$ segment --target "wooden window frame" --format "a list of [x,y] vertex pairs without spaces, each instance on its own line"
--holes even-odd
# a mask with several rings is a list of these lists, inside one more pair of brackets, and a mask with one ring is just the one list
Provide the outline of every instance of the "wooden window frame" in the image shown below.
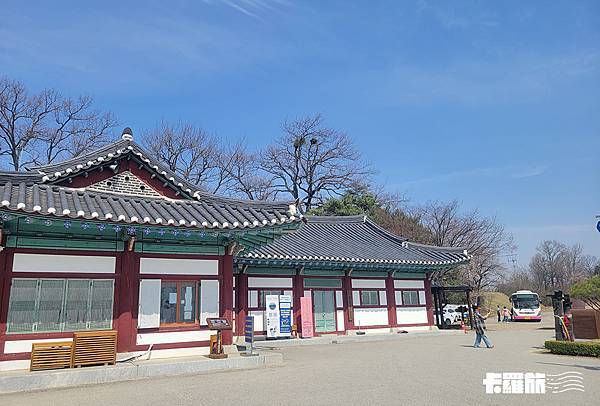
[[[183,322],[179,321],[167,323],[160,322],[159,328],[182,327],[191,327],[200,326],[199,317],[200,287],[200,280],[195,280],[167,279],[161,279],[161,296],[162,294],[162,287],[164,283],[175,283],[176,285],[177,300],[176,305],[176,319],[179,319],[181,302],[180,293],[180,289],[181,285],[193,283],[195,286],[195,291],[196,289],[194,312],[195,316],[193,322]],[[162,302],[161,304],[161,311],[162,309]]]
[[[425,290],[423,289],[395,289],[395,292],[401,292],[402,302],[402,304],[400,304],[396,303],[396,307],[408,307],[406,308],[415,307],[425,307],[427,303],[421,303],[419,295],[419,292],[425,292]],[[416,292],[417,296],[417,304],[408,304],[408,305],[404,303],[404,292]]]
[[[380,296],[380,292],[386,292],[387,295],[387,290],[384,288],[361,288],[359,289],[352,289],[352,291],[358,291],[359,293],[360,304],[357,305],[353,303],[353,307],[356,308],[380,308],[388,306],[386,305],[382,305],[381,303]],[[370,304],[366,305],[362,303],[362,293],[365,292],[377,292],[377,304],[373,305],[374,304]]]
[[[53,276],[57,273],[48,273],[47,277],[44,273],[40,276],[29,276],[33,273],[24,273],[23,275],[13,276],[11,280],[6,309],[6,327],[4,334],[12,336],[41,335],[63,334],[77,332],[100,330],[109,330],[115,327],[115,310],[116,312],[115,298],[117,295],[117,287],[115,277],[92,277],[87,275],[61,276]],[[63,289],[63,296],[60,313],[61,315],[60,330],[56,331],[37,330],[26,332],[8,332],[9,326],[8,322],[10,315],[10,301],[12,293],[13,280],[29,280],[36,281],[36,298],[35,300],[37,308],[41,289],[41,281],[46,280],[59,280],[64,282]],[[86,328],[82,329],[69,329],[65,328],[64,314],[66,310],[68,282],[70,280],[83,280],[88,282],[88,299],[86,313],[91,310],[91,301],[94,281],[112,281],[112,309],[111,314],[110,327],[103,328],[93,327],[95,328],[87,327],[87,323],[91,323],[91,319],[86,322]],[[40,321],[33,321],[32,325],[36,326]]]
[[248,292],[255,291],[257,292],[257,306],[255,307],[251,307],[249,302],[248,299],[248,294],[246,295],[246,299],[248,302],[248,310],[251,311],[266,311],[266,305],[267,304],[263,303],[262,307],[260,301],[261,296],[260,292],[262,291],[275,292],[279,292],[278,295],[283,295],[285,291],[286,290],[290,290],[292,289],[280,288],[250,288],[249,287]]

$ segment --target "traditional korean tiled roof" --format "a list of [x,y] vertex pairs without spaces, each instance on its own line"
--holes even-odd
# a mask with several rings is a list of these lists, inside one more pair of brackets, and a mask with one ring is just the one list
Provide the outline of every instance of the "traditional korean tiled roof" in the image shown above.
[[[124,134],[122,139],[90,153],[56,164],[29,168],[29,172],[0,172],[0,210],[45,216],[53,216],[130,223],[228,229],[261,227],[300,221],[302,216],[296,212],[296,205],[292,202],[278,202],[250,201],[217,196],[203,191],[178,176],[159,163],[152,160],[147,152],[134,142],[130,134]],[[133,159],[176,190],[181,199],[173,199],[163,196],[117,194],[102,190],[98,185],[79,188],[73,188],[55,184],[72,177],[78,176],[102,166],[109,167],[124,158]]]
[[394,235],[380,227],[365,216],[305,216],[305,222],[296,230],[286,234],[272,242],[255,250],[249,252],[237,260],[242,263],[253,263],[257,260],[274,260],[310,262],[318,262],[327,261],[354,264],[420,265],[443,266],[452,266],[469,261],[470,257],[465,249],[459,248],[438,247],[410,242],[405,238]]
[[35,215],[76,218],[84,219],[143,224],[183,226],[205,228],[249,228],[295,222],[301,218],[286,204],[254,204],[250,202],[243,204],[236,201],[214,200],[178,200],[159,198],[132,196],[124,196],[87,190],[50,185],[4,182],[0,182],[0,210],[7,210]]

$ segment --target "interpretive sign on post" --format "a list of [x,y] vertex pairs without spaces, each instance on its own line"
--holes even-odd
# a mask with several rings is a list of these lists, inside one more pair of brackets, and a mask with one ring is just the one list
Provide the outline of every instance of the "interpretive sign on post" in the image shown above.
[[265,309],[266,317],[266,330],[267,338],[277,338],[279,331],[280,316],[279,303],[279,295],[266,295],[265,298],[266,311]]
[[223,350],[222,339],[222,330],[231,330],[232,326],[227,318],[208,318],[206,319],[209,330],[217,330],[217,336],[211,336],[210,350],[209,354],[209,358],[220,359],[227,358],[227,354],[225,354]]
[[251,356],[258,355],[253,352],[254,340],[254,316],[246,316],[245,321],[244,333],[245,333],[246,352],[242,354],[246,356]]
[[277,336],[280,337],[291,337],[292,329],[292,297],[289,295],[279,295],[279,330]]
[[300,297],[301,314],[302,334],[302,338],[310,338],[314,336],[313,315],[312,299],[310,296],[306,297]]

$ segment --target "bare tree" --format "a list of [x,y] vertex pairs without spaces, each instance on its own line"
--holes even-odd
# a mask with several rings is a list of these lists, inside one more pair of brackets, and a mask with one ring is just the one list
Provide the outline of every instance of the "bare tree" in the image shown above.
[[529,271],[539,293],[545,293],[553,290],[560,289],[566,290],[573,284],[593,275],[598,264],[598,258],[584,254],[581,245],[577,244],[569,247],[564,244],[554,240],[545,240],[537,248],[537,253],[531,260],[529,266]]
[[307,211],[324,200],[326,196],[338,195],[358,181],[362,181],[366,177],[371,174],[371,170],[363,162],[360,154],[346,134],[331,128],[325,127],[321,114],[317,114],[292,121],[283,123],[284,135],[273,144],[268,147],[261,162],[261,169],[272,177],[274,190],[278,193],[284,193],[299,201],[303,210]]
[[545,240],[537,248],[537,253],[532,258],[530,262],[529,267],[537,292],[547,292],[566,285],[566,275],[565,271],[566,259],[565,252],[567,248],[565,245],[555,240]]
[[44,130],[44,123],[47,117],[57,110],[59,97],[55,91],[45,90],[36,95],[30,96],[22,83],[3,77],[0,81],[0,137],[2,144],[0,155],[7,156],[9,163],[15,171],[21,169],[24,165],[32,162],[31,155],[27,153],[32,150],[32,146],[39,140]]
[[502,256],[514,250],[514,245],[511,236],[506,233],[503,226],[494,218],[483,217],[476,211],[462,212],[457,201],[452,201],[448,203],[433,202],[421,207],[421,222],[430,234],[432,243],[437,246],[464,247],[473,257],[469,264],[457,269],[458,275],[450,275],[443,273],[437,277],[442,280],[449,276],[469,284],[477,291],[487,288],[495,283],[504,267]]
[[203,190],[213,193],[230,193],[234,188],[234,181],[232,177],[234,165],[238,162],[244,151],[236,145],[230,148],[225,147],[225,142],[201,128],[189,123],[172,124],[163,121],[155,128],[145,133],[144,137],[144,145],[152,155],[167,165],[169,169]]
[[39,151],[41,155],[35,162],[41,164],[48,164],[58,159],[80,155],[108,141],[109,131],[119,124],[113,114],[109,112],[103,113],[93,108],[93,100],[91,96],[84,95],[74,99],[67,98],[60,101],[58,108],[53,111],[51,124],[45,129],[40,138],[43,148]]
[[583,248],[580,244],[576,244],[569,247],[567,247],[563,254],[565,258],[565,278],[568,285],[570,285],[589,277],[593,276],[595,267],[597,266],[598,262],[597,258],[583,253]]
[[64,98],[52,89],[46,89],[31,96],[24,85],[20,82],[6,78],[0,78],[0,157],[6,157],[5,161],[16,171],[29,164],[47,164],[59,159],[64,159],[81,153],[106,141],[107,132],[118,124],[111,113],[101,113],[93,108],[93,99],[88,96],[82,96],[77,99]]
[[208,190],[208,185],[214,176],[214,172],[217,167],[215,159],[217,148],[217,141],[204,130],[188,123],[171,124],[163,121],[155,128],[147,132],[143,138],[145,146],[152,155],[167,165],[170,170],[181,176],[190,182]]
[[504,277],[496,283],[497,290],[505,294],[510,297],[514,293],[519,290],[530,290],[534,289],[534,283],[529,272],[528,268],[522,267],[517,269],[504,275]]
[[248,151],[248,147],[243,140],[230,148],[226,153],[230,158],[229,160],[223,160],[221,166],[228,175],[228,188],[231,193],[252,200],[271,200],[275,199],[277,195],[276,191],[273,187],[273,181],[272,177],[262,171],[260,164],[260,153]]

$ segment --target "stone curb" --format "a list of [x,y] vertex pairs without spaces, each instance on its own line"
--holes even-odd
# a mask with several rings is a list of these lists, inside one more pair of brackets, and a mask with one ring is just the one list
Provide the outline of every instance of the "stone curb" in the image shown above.
[[[397,340],[414,338],[435,337],[442,335],[450,335],[465,334],[460,330],[445,330],[443,331],[419,332],[410,332],[406,334],[397,333],[391,334],[378,334],[354,335],[330,337],[319,337],[308,339],[278,340],[268,341],[259,341],[255,342],[255,348],[259,350],[274,350],[296,346],[319,345],[371,342],[376,342]],[[244,344],[238,344],[238,348],[243,348]]]
[[269,353],[251,357],[233,357],[225,359],[207,360],[171,360],[133,363],[117,364],[116,366],[94,367],[48,371],[12,373],[0,376],[0,394],[62,388],[113,382],[180,375],[188,375],[239,369],[250,369],[271,366],[283,365],[283,355],[276,353]]

